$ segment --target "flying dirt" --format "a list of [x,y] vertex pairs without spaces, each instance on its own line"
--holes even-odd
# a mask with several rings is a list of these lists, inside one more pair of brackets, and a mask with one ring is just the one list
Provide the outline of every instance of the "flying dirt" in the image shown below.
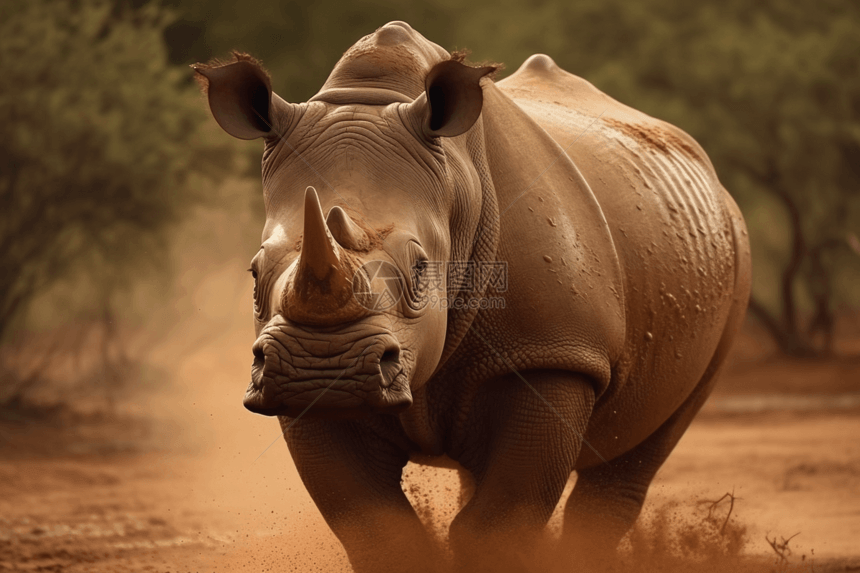
[[[254,413],[277,416],[303,485],[345,550],[355,571],[525,571],[573,471],[578,480],[567,502],[554,560],[578,565],[609,554],[637,520],[651,482],[710,393],[745,313],[750,289],[750,252],[743,218],[701,147],[683,131],[621,104],[541,55],[532,56],[510,78],[493,82],[498,65],[470,66],[401,22],[392,22],[360,40],[344,54],[319,92],[306,103],[288,103],[273,92],[267,72],[251,56],[236,53],[232,61],[195,65],[215,120],[231,136],[265,141],[262,171],[266,219],[261,246],[253,261],[256,332],[253,368],[243,404]],[[401,488],[402,470],[410,460],[459,469],[468,498],[447,532],[451,564]]]

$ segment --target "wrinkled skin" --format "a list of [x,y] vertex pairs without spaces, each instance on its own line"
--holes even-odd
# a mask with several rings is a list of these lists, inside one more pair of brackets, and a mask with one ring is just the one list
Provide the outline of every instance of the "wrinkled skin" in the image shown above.
[[[579,477],[566,508],[559,557],[580,564],[610,553],[638,516],[650,482],[707,397],[745,312],[750,286],[749,250],[743,219],[702,149],[681,130],[622,105],[541,55],[531,57],[515,74],[495,84],[488,76],[492,68],[468,68],[403,23],[394,22],[364,38],[343,56],[318,95],[305,104],[289,104],[271,92],[269,78],[254,61],[240,55],[233,64],[196,67],[206,79],[213,116],[227,132],[244,139],[262,138],[266,221],[261,249],[253,261],[258,341],[245,406],[256,413],[278,416],[297,469],[318,508],[344,546],[356,571],[438,571],[443,562],[400,487],[401,472],[406,462],[455,463],[474,492],[449,529],[456,568],[465,571],[525,570],[572,471]],[[426,276],[428,262],[507,262],[507,283],[460,288]],[[422,294],[466,300],[503,296],[504,309],[444,308],[422,302]],[[360,270],[369,261],[400,270],[391,281]],[[387,285],[400,299],[391,308],[372,304]]]

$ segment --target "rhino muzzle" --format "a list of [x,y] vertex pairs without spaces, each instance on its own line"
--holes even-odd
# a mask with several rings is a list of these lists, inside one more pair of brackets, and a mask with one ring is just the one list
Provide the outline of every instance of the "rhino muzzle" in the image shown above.
[[381,314],[373,310],[373,293],[367,272],[357,253],[368,241],[366,233],[339,208],[333,208],[325,219],[315,188],[309,186],[305,191],[303,232],[300,256],[291,270],[281,296],[280,312],[261,333],[253,347],[254,359],[252,378],[244,399],[245,407],[258,414],[296,416],[311,406],[307,415],[322,417],[349,417],[366,413],[396,413],[410,407],[412,400],[409,384],[409,353],[401,351],[400,344],[387,328],[379,324]]
[[253,348],[255,358],[252,368],[252,379],[244,398],[244,407],[257,414],[297,416],[308,408],[307,416],[332,418],[354,417],[370,413],[400,413],[412,404],[407,361],[396,339],[385,329],[368,324],[356,323],[336,330],[305,327],[282,321],[263,331]]

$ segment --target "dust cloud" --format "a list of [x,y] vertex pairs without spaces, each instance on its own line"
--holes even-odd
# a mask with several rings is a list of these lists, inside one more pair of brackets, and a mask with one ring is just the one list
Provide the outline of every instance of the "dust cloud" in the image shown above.
[[[308,571],[350,571],[344,554],[305,492],[285,445],[276,419],[253,415],[242,406],[242,398],[249,381],[254,337],[252,306],[253,281],[246,269],[258,246],[263,221],[239,202],[231,209],[201,211],[177,241],[178,295],[166,314],[173,326],[153,357],[171,375],[171,383],[151,399],[146,408],[175,430],[165,447],[164,456],[174,459],[185,469],[182,483],[174,486],[182,490],[182,508],[205,520],[199,535],[207,549],[187,565],[197,570],[285,570]],[[258,203],[259,199],[247,183],[244,190]]]

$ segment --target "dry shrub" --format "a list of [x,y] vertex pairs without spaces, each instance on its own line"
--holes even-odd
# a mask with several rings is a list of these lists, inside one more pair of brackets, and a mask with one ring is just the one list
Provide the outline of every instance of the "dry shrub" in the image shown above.
[[670,501],[657,508],[638,522],[623,543],[618,557],[619,561],[609,570],[635,573],[680,572],[689,573],[812,573],[816,571],[814,563],[804,555],[793,559],[786,539],[782,538],[783,546],[776,559],[764,556],[744,554],[743,550],[750,539],[748,527],[737,519],[733,512],[738,498],[731,493],[715,500],[697,499],[688,504]]
[[678,501],[669,502],[655,509],[650,517],[640,520],[628,536],[619,558],[633,570],[644,573],[655,571],[699,571],[703,572],[743,571],[745,559],[741,554],[748,539],[747,528],[732,515],[736,498],[730,493],[717,500],[698,500],[686,507]]
[[[573,562],[556,553],[553,542],[554,534],[550,531],[541,547],[533,547],[534,552],[529,558],[528,570],[540,573],[815,573],[829,570],[814,563],[814,555],[792,555],[790,543],[794,536],[786,538],[776,536],[768,541],[775,554],[771,556],[744,553],[752,538],[749,529],[738,517],[736,510],[743,501],[730,492],[720,497],[691,499],[687,501],[671,500],[645,512],[622,542],[616,555],[600,565],[586,564],[575,557]],[[468,493],[459,486],[456,472],[410,464],[404,472],[404,490],[422,521],[432,532],[447,559],[452,557],[446,545],[447,528],[454,516],[468,499]],[[512,564],[512,568],[522,572],[521,564]]]
[[141,329],[135,330],[119,325],[113,313],[107,311],[101,316],[62,325],[48,331],[19,334],[15,342],[0,346],[0,408],[4,413],[29,411],[35,414],[41,410],[52,411],[60,407],[89,412],[98,411],[111,415],[118,413],[118,400],[133,393],[152,389],[165,377],[164,373],[148,362],[147,357],[158,340]]

